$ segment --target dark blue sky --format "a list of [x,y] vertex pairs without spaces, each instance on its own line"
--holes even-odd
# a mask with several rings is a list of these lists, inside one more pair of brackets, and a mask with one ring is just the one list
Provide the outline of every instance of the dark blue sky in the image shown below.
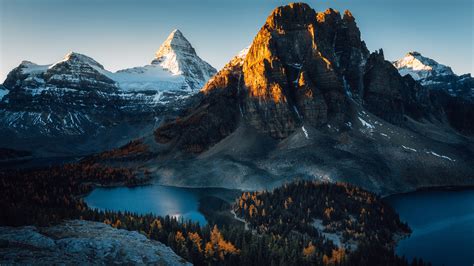
[[[23,60],[29,60],[39,64],[52,63],[59,60],[69,51],[75,51],[89,55],[111,70],[148,64],[152,60],[155,51],[174,28],[179,28],[196,49],[199,55],[217,68],[221,67],[235,54],[250,43],[272,9],[289,1],[251,0],[228,1],[206,0],[158,0],[154,1],[126,0],[77,0],[73,1],[57,0],[0,0],[0,83],[9,71]],[[459,74],[473,71],[473,0],[321,0],[307,2],[317,11],[322,11],[329,7],[342,11],[348,8],[353,13],[361,30],[363,38],[371,51],[383,47],[387,59],[392,60],[400,58],[408,51],[415,50],[442,63],[449,65]]]

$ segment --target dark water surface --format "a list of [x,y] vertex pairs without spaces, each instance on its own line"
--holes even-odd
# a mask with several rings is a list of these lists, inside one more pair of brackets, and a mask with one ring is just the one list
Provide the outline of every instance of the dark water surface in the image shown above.
[[413,231],[412,235],[408,238],[401,241],[398,245],[396,250],[398,255],[405,255],[411,261],[413,257],[420,257],[431,262],[435,265],[471,266],[474,265],[474,190],[448,191],[422,191],[391,196],[386,198],[387,201],[400,215],[401,220],[407,222]]
[[[400,241],[396,250],[398,255],[404,255],[410,261],[416,256],[437,265],[470,266],[474,265],[474,190],[450,191],[441,191],[423,191],[391,196],[384,199],[400,214],[401,220],[407,222],[414,232],[410,237]],[[85,198],[85,202],[92,208],[98,208],[103,210],[128,211],[144,214],[149,213],[162,216],[168,215],[182,219],[196,221],[203,225],[207,223],[205,218],[199,211],[199,200],[208,196],[218,197],[230,201],[238,195],[239,191],[214,188],[195,189],[154,185],[131,188],[124,187],[108,188],[96,188]]]
[[215,196],[230,201],[240,193],[235,190],[231,190],[215,188],[204,188],[200,189],[175,187],[156,185],[150,185],[130,188],[125,187],[103,188],[96,188],[84,199],[90,208],[97,208],[102,210],[127,211],[143,214],[152,213],[156,215],[163,216],[168,215],[179,219],[190,220],[198,222],[202,225],[207,223],[205,218],[199,211],[199,200],[204,197],[209,196]]

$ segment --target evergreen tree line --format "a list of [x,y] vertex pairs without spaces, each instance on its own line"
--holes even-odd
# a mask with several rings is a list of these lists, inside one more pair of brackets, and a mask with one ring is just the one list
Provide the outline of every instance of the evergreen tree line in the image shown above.
[[[137,185],[147,181],[128,169],[112,168],[94,163],[82,163],[44,169],[31,169],[0,172],[0,207],[2,211],[0,215],[0,225],[52,225],[66,219],[80,219],[103,222],[116,228],[137,231],[152,239],[157,240],[169,246],[179,255],[196,265],[393,265],[427,265],[422,261],[416,260],[410,264],[406,259],[396,256],[391,248],[373,242],[373,237],[357,238],[360,242],[356,250],[349,252],[336,246],[323,238],[300,222],[306,216],[293,211],[299,210],[295,206],[306,197],[315,204],[336,209],[330,213],[330,218],[322,218],[325,225],[333,224],[337,230],[345,226],[346,217],[344,213],[338,214],[347,193],[353,193],[353,201],[346,208],[360,211],[358,204],[362,204],[368,213],[361,216],[367,224],[381,226],[380,222],[372,221],[371,215],[380,214],[382,204],[387,219],[395,217],[378,198],[367,192],[357,192],[357,188],[341,185],[323,185],[328,197],[316,204],[318,196],[301,188],[302,184],[288,185],[280,190],[275,190],[273,196],[268,192],[242,194],[233,209],[250,224],[251,230],[246,230],[244,226],[207,224],[203,226],[191,221],[180,221],[169,216],[161,217],[150,214],[140,215],[128,212],[121,212],[90,210],[81,198],[84,194],[89,193],[95,185]],[[387,225],[387,230],[400,229],[403,225],[397,222]],[[244,200],[247,205],[247,210],[240,209],[240,200]],[[295,213],[291,219],[283,212]],[[249,208],[252,204],[254,209],[251,216]],[[351,229],[357,232],[359,224]],[[319,214],[308,218],[323,217]],[[292,195],[291,203],[286,197]],[[371,208],[363,203],[376,206]]]

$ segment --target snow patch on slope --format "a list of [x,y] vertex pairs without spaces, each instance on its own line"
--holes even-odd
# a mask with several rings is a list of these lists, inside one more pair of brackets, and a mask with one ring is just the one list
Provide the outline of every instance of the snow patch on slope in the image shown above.
[[147,90],[176,90],[186,86],[184,77],[180,75],[174,75],[160,66],[158,65],[148,65],[143,67],[138,67],[117,71],[116,73],[112,73],[109,77],[118,83],[120,88],[126,91]]
[[374,129],[375,127],[375,126],[369,123],[360,117],[358,117],[359,120],[363,126],[369,129]]
[[309,136],[307,131],[303,125],[302,128],[302,129],[304,133],[306,139],[309,139]]
[[39,65],[29,61],[22,61],[20,65],[21,67],[21,73],[24,74],[38,74],[43,73],[52,65]]
[[417,152],[417,150],[403,145],[402,144],[402,148],[408,150],[415,152]]
[[0,102],[3,98],[3,97],[9,93],[9,90],[0,88]]
[[451,161],[455,161],[455,160],[447,156],[438,154],[432,151],[428,151],[425,153],[433,155],[437,157],[445,159]]

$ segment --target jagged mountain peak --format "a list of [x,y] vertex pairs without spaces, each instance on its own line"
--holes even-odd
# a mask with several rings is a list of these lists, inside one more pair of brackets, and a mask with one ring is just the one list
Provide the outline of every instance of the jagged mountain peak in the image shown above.
[[343,18],[347,19],[351,19],[353,20],[355,19],[350,11],[351,10],[346,10],[345,9]]
[[184,57],[198,57],[194,49],[190,43],[178,29],[176,29],[171,32],[167,38],[162,44],[155,54],[155,59],[150,63],[153,65],[159,65],[171,72],[174,76],[175,75],[183,74],[182,68],[184,64],[182,62]]
[[195,50],[190,43],[184,36],[180,30],[174,29],[170,34],[155,54],[155,58],[151,63],[152,66],[159,66],[173,75],[183,75],[190,88],[195,89],[199,89],[204,85],[206,81],[214,75],[216,71],[213,67],[203,60],[197,55]]
[[303,27],[312,21],[316,15],[314,10],[308,5],[304,3],[291,3],[291,4],[279,7],[273,10],[273,11],[268,17],[264,26],[269,28],[283,30],[291,30],[291,29]]
[[451,68],[445,65],[441,64],[434,60],[430,58],[423,56],[420,52],[414,51],[410,51],[402,58],[398,60],[393,62],[393,64],[399,71],[402,76],[409,74],[416,80],[420,80],[428,78],[432,76],[436,76],[455,75]]
[[171,32],[167,38],[162,44],[155,54],[155,58],[154,62],[160,61],[163,57],[167,57],[172,53],[182,53],[196,56],[196,52],[190,43],[184,36],[180,30],[176,29]]
[[[433,149],[454,152],[453,146],[440,144],[438,132],[446,135],[443,109],[435,103],[426,89],[409,77],[402,77],[391,63],[385,60],[382,50],[370,54],[360,36],[360,32],[352,15],[348,12],[342,14],[332,9],[317,13],[305,4],[292,4],[274,9],[255,37],[245,58],[236,56],[207,83],[200,98],[176,120],[161,124],[154,132],[155,141],[160,144],[160,159],[166,157],[175,161],[177,157],[186,158],[193,154],[197,157],[188,164],[184,160],[172,170],[187,178],[179,179],[179,183],[197,184],[195,180],[212,180],[213,185],[226,186],[235,179],[240,186],[243,180],[256,180],[252,177],[262,176],[262,169],[279,169],[272,172],[277,176],[306,175],[318,178],[326,174],[335,180],[349,175],[352,181],[360,181],[367,185],[367,176],[378,177],[371,185],[380,186],[379,180],[387,178],[383,185],[391,186],[393,180],[408,180],[413,169],[422,169],[419,179],[429,182],[435,176],[443,176],[438,169],[426,166],[428,162],[438,165],[445,165],[443,172],[453,168],[445,163],[459,163],[459,168],[465,169],[468,164],[453,154],[443,157],[434,155]],[[205,165],[211,160],[215,175],[206,173],[205,179],[193,174],[197,166]],[[463,128],[468,112],[460,111],[447,116],[453,117],[459,114],[459,128]],[[294,166],[280,167],[281,162],[288,163],[288,156],[295,158]],[[240,166],[257,162],[246,170]],[[223,178],[235,166],[236,171]],[[381,170],[380,164],[386,165],[387,169]],[[328,166],[328,162],[337,162],[332,166]],[[321,158],[329,153],[331,158]],[[162,166],[170,167],[168,161]],[[420,138],[410,143],[411,138]],[[265,176],[264,184],[269,182]]]
[[[201,152],[235,130],[241,121],[262,134],[268,135],[276,139],[282,139],[287,137],[303,124],[310,125],[316,128],[328,123],[339,126],[345,122],[345,109],[340,107],[347,105],[344,79],[349,84],[353,84],[354,91],[361,80],[363,72],[359,68],[368,56],[365,46],[360,38],[360,33],[356,26],[343,21],[339,12],[330,9],[324,13],[318,13],[306,4],[298,3],[279,7],[273,10],[255,37],[249,49],[240,57],[235,57],[203,87],[203,92],[206,96],[196,110],[196,120],[185,120],[156,129],[156,141],[165,143],[171,139],[177,138],[179,148],[197,153]],[[207,132],[197,132],[201,128],[198,121],[206,121]],[[214,132],[209,136],[208,131]],[[353,72],[345,71],[355,69]]]
[[415,51],[410,51],[402,58],[396,61],[392,62],[402,76],[410,75],[414,79],[424,86],[435,92],[440,91],[448,94],[448,95],[472,102],[474,98],[474,80],[469,73],[459,76],[454,73],[450,67],[439,63],[431,58],[426,57],[419,52]]

